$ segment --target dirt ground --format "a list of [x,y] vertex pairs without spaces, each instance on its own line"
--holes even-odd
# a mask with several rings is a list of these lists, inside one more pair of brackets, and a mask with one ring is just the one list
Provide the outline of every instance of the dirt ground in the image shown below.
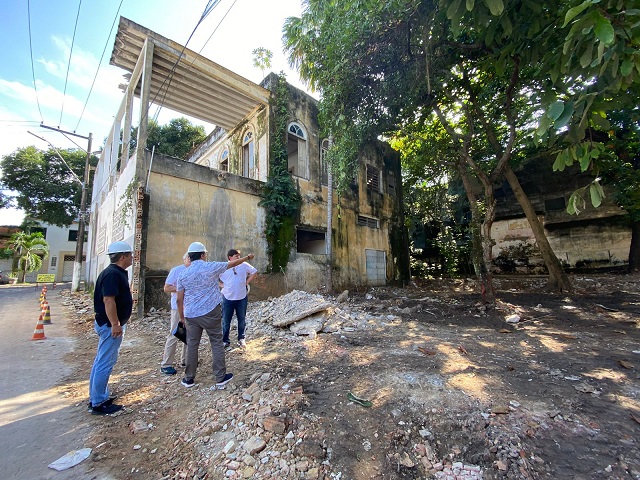
[[[471,280],[431,281],[404,289],[378,288],[350,294],[348,300],[335,306],[349,321],[334,333],[321,333],[312,339],[272,327],[263,320],[270,302],[251,302],[248,314],[248,350],[228,353],[226,368],[237,376],[226,390],[213,392],[208,342],[203,340],[197,387],[189,390],[180,385],[180,374],[169,378],[158,371],[168,323],[168,314],[131,323],[111,382],[126,410],[114,417],[91,417],[94,428],[91,440],[94,478],[141,479],[303,478],[340,479],[505,478],[640,479],[640,288],[637,275],[572,275],[575,291],[569,295],[544,292],[545,279],[527,277],[497,278],[498,309],[483,308]],[[68,294],[68,314],[79,339],[78,349],[67,358],[76,371],[62,389],[86,409],[86,381],[95,350],[90,303],[82,296]],[[265,442],[262,450],[250,451],[248,445],[256,436]],[[372,403],[369,407],[350,400],[349,392]]]

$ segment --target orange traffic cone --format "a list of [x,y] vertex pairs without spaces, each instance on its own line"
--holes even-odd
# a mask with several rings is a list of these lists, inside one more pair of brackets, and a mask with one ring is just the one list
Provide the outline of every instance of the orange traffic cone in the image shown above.
[[45,301],[43,309],[44,315],[43,320],[43,324],[52,324],[50,313],[50,308],[48,302]]
[[46,337],[44,333],[44,326],[43,322],[42,317],[40,317],[37,324],[32,337],[30,340],[42,340],[46,339]]

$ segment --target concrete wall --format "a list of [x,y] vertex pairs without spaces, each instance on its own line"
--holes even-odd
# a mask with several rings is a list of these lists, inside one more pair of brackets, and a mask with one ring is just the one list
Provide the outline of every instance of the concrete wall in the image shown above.
[[233,247],[245,253],[253,252],[257,257],[251,263],[262,273],[268,266],[267,245],[263,235],[265,219],[263,209],[257,205],[261,198],[262,182],[156,154],[149,180],[148,222],[146,231],[145,308],[153,306],[166,308],[168,298],[161,290],[169,270],[182,262],[182,257],[191,242],[200,241],[207,246],[210,260],[227,261],[226,252]]

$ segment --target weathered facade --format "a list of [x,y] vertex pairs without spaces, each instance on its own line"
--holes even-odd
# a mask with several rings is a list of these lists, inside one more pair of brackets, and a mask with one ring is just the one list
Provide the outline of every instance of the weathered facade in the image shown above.
[[[591,181],[589,175],[580,173],[576,167],[560,172],[553,172],[550,160],[528,164],[516,173],[524,189],[531,201],[543,225],[553,251],[565,268],[573,269],[623,266],[628,263],[631,234],[628,216],[625,211],[613,203],[611,189],[606,187],[602,205],[597,208],[592,207],[588,194],[583,208],[579,215],[568,215],[566,208],[571,194]],[[493,257],[505,256],[506,250],[534,244],[535,240],[531,228],[506,181],[502,186],[495,190],[497,203],[496,220],[492,228],[492,235],[494,240]],[[535,271],[542,263],[542,259],[536,255],[519,259],[516,263],[519,272]]]
[[[372,144],[361,152],[355,191],[341,198],[339,215],[335,195],[329,204],[325,156],[329,139],[319,137],[316,100],[289,85],[287,153],[290,173],[303,200],[299,218],[295,219],[296,237],[285,274],[268,274],[268,246],[264,234],[265,210],[259,205],[269,173],[269,154],[274,121],[269,99],[277,77],[270,75],[258,86],[185,48],[122,17],[111,62],[131,72],[124,99],[95,173],[89,246],[89,281],[93,281],[108,261],[104,252],[111,241],[126,240],[134,246],[134,263],[130,277],[139,312],[151,306],[166,306],[168,299],[161,289],[168,270],[179,262],[188,244],[195,240],[206,243],[212,259],[224,260],[229,247],[257,254],[253,264],[262,273],[252,293],[281,293],[292,288],[311,290],[326,286],[328,269],[331,264],[334,289],[356,285],[380,285],[408,280],[408,248],[402,218],[399,156],[384,143]],[[219,125],[187,161],[162,156],[144,149],[150,104],[159,96],[170,109]],[[137,149],[130,155],[128,134],[134,121],[132,95],[141,96]],[[120,145],[120,131],[125,132]],[[172,87],[165,92],[165,83]]]

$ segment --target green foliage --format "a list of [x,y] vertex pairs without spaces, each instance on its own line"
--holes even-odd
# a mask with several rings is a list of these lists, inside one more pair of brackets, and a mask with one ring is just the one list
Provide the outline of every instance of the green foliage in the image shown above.
[[[187,118],[181,117],[172,120],[166,125],[159,126],[155,120],[150,120],[148,124],[147,147],[150,151],[155,144],[157,154],[158,153],[182,159],[186,158],[193,148],[203,142],[207,136],[203,126],[195,126]],[[131,135],[130,149],[136,149],[136,143],[138,127],[133,127]]]
[[301,202],[301,198],[288,171],[288,158],[285,140],[287,136],[288,108],[288,90],[284,74],[281,73],[271,101],[271,105],[274,118],[274,130],[271,135],[269,176],[264,189],[264,197],[259,204],[265,209],[266,217],[265,234],[267,238],[269,253],[271,257],[271,269],[276,272],[285,271],[287,266],[290,251],[295,235],[295,224],[299,214]]
[[252,51],[253,59],[253,66],[260,69],[264,78],[264,71],[270,69],[272,65],[271,62],[273,55],[271,51],[263,47],[259,47]]
[[[56,151],[52,149],[45,151],[30,146],[16,150],[11,154],[4,156],[0,162],[3,186],[8,189],[17,191],[16,203],[18,207],[24,210],[28,216],[44,220],[51,224],[59,226],[68,226],[78,217],[81,198],[81,185],[69,170],[68,165],[78,178],[83,179],[86,159],[86,155],[84,151],[72,149]],[[94,156],[91,160],[92,165],[97,165],[97,160]],[[64,162],[59,158],[57,151],[63,157]]]

